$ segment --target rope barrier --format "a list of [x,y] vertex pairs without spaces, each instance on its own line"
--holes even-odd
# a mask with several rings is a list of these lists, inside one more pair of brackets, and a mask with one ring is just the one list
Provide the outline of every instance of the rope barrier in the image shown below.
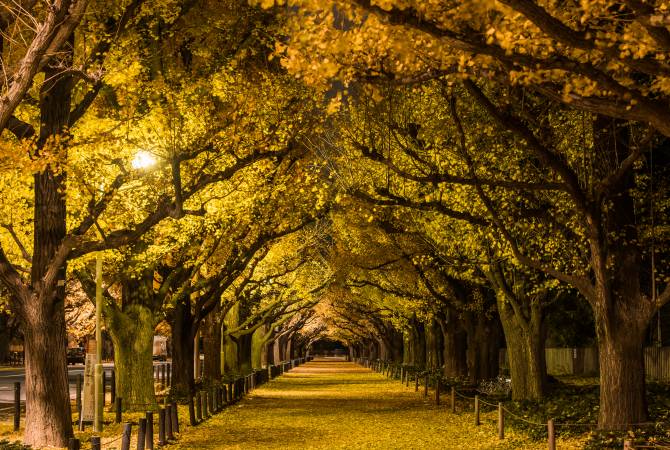
[[[457,396],[463,398],[463,399],[474,400],[475,398],[474,396],[472,397],[465,395],[456,390],[454,391]],[[481,402],[481,399],[480,400]]]
[[115,443],[123,438],[123,434],[110,441],[105,442],[100,445],[104,448],[109,448],[108,446]]
[[538,426],[545,428],[547,427],[547,423],[540,423],[531,421],[511,412],[511,411],[503,406],[503,411],[504,411],[510,416],[520,421],[527,423],[531,425]]

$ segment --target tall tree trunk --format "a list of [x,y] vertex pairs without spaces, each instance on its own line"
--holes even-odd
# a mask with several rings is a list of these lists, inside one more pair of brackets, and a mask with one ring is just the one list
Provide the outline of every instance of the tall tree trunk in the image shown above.
[[530,319],[526,321],[516,315],[509,304],[504,299],[498,302],[501,321],[503,328],[507,345],[507,352],[509,360],[512,389],[512,398],[517,401],[524,400],[539,400],[544,397],[546,388],[545,333],[541,308],[539,305],[529,308]]
[[28,308],[24,329],[25,351],[25,365],[26,423],[24,443],[35,448],[51,446],[65,447],[72,434],[72,425],[66,361],[66,336],[64,314],[64,306],[62,301],[50,302],[35,297]]
[[467,375],[467,361],[466,352],[467,338],[460,325],[455,318],[455,313],[451,311],[449,323],[444,320],[438,319],[438,323],[442,332],[443,352],[443,374],[447,377],[461,377]]
[[413,352],[413,359],[412,364],[416,367],[426,367],[426,341],[424,324],[420,323],[415,317],[412,321],[413,325],[411,329],[411,336]]
[[246,334],[239,337],[237,341],[237,348],[238,368],[241,373],[246,373],[252,370],[252,363],[251,359],[252,355],[252,334]]
[[[41,281],[49,268],[50,263],[66,234],[66,202],[64,194],[66,183],[65,172],[48,165],[43,171],[34,175],[34,251],[31,275],[32,286],[35,291],[31,299],[24,299],[24,324],[26,384],[26,423],[24,443],[38,448],[49,446],[65,447],[73,435],[66,361],[66,337],[64,305],[66,270],[65,264],[58,268],[57,286],[42,286]],[[66,141],[60,139],[68,125],[71,101],[72,79],[57,68],[48,68],[45,72],[45,79],[40,94],[41,125],[38,146],[40,152],[47,147],[55,153],[61,153],[60,142]],[[63,64],[71,62],[73,39],[71,38],[61,54]]]
[[218,315],[215,311],[208,315],[203,323],[201,331],[203,338],[204,362],[204,378],[210,381],[217,381],[221,379],[221,365],[222,335],[221,324]]
[[475,383],[496,377],[499,373],[499,353],[501,345],[500,338],[501,333],[499,324],[497,318],[491,319],[486,318],[483,313],[469,314],[467,321],[467,347],[468,377],[470,382]]
[[176,305],[172,315],[171,325],[173,342],[173,369],[172,390],[179,396],[188,396],[193,394],[195,390],[194,367],[194,347],[195,331],[192,325],[192,317],[189,303],[180,301]]
[[259,369],[263,367],[264,353],[265,348],[266,350],[266,344],[265,340],[267,332],[267,325],[263,325],[256,329],[252,335],[252,345],[251,358],[252,368]]
[[124,409],[137,411],[152,410],[157,408],[154,388],[153,367],[153,342],[155,326],[154,313],[143,305],[128,305],[121,311],[107,312],[108,317],[106,324],[113,342],[115,351],[116,391],[118,396],[122,398]]
[[599,342],[600,386],[600,397],[599,428],[604,429],[628,429],[630,425],[647,421],[647,409],[645,385],[645,370],[643,353],[644,335],[644,330],[627,327],[609,332],[598,327]]
[[236,339],[230,335],[224,334],[223,337],[224,368],[226,374],[236,373],[240,373],[238,354],[238,343]]
[[433,368],[440,367],[442,363],[441,348],[441,337],[440,339],[441,332],[435,320],[432,320],[425,328],[425,337],[426,359],[426,367]]

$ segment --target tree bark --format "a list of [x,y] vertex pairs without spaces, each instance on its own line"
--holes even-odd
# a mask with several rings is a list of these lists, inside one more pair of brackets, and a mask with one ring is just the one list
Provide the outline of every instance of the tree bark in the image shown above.
[[216,381],[220,380],[222,375],[221,370],[221,355],[222,345],[221,347],[222,335],[221,324],[218,319],[218,315],[215,310],[204,320],[202,328],[204,359],[204,379],[211,381]]
[[512,397],[514,401],[529,400],[537,401],[544,397],[546,390],[546,384],[545,337],[545,333],[541,308],[538,304],[530,308],[530,320],[524,321],[512,311],[512,307],[503,300],[499,300],[498,307],[507,345],[507,354],[509,359],[512,390]]
[[52,303],[43,299],[34,298],[29,308],[24,330],[25,348],[25,364],[26,424],[24,442],[36,448],[51,446],[65,447],[72,434],[71,414],[66,361],[66,337],[63,302],[59,301]]
[[252,370],[252,366],[252,334],[246,334],[239,337],[237,341],[237,351],[238,367],[241,373],[246,373]]
[[466,352],[467,338],[458,321],[454,319],[455,315],[452,310],[451,319],[447,322],[438,318],[438,323],[442,332],[443,368],[443,375],[447,377],[451,377],[455,378],[467,375],[467,354]]
[[[66,202],[64,194],[66,182],[65,172],[49,166],[34,176],[34,253],[32,262],[31,279],[34,291],[31,299],[22,299],[24,324],[26,384],[26,422],[24,443],[39,448],[48,446],[65,447],[73,435],[66,363],[66,338],[64,303],[65,293],[66,265],[57,268],[57,285],[43,286],[41,281],[49,268],[51,261],[66,235]],[[44,150],[48,145],[53,152],[63,151],[58,142],[68,124],[73,80],[68,76],[63,76],[60,69],[48,68],[45,72],[45,79],[40,94],[41,123],[38,150]],[[72,51],[72,37],[61,55],[65,64],[71,61]]]
[[114,344],[114,356],[116,376],[116,394],[123,399],[122,404],[125,410],[140,411],[155,410],[157,406],[154,388],[153,367],[153,342],[155,326],[155,317],[151,310],[141,305],[125,306],[124,311],[117,311],[107,314],[110,316],[106,322],[112,340]]
[[173,311],[172,316],[171,324],[173,343],[173,370],[172,389],[178,396],[187,396],[192,395],[195,391],[195,383],[193,366],[194,364],[194,346],[195,332],[192,322],[190,304],[182,301],[177,303]]
[[491,319],[486,318],[483,313],[477,313],[467,318],[467,346],[468,378],[471,383],[477,383],[483,380],[491,379],[495,377],[499,374],[499,353],[501,345],[500,338],[500,325],[497,318]]

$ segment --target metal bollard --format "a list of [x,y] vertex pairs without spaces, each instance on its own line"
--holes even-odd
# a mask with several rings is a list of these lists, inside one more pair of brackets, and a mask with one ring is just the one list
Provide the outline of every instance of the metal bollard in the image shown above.
[[178,416],[178,407],[176,402],[172,402],[172,413],[171,417],[172,423],[172,429],[173,433],[180,433],[179,421]]
[[130,450],[131,436],[132,428],[132,424],[130,423],[125,423],[124,425],[121,443],[121,450]]
[[451,389],[451,412],[454,413],[456,412],[456,398],[455,394],[456,392],[455,387],[452,386]]
[[172,407],[171,405],[167,405],[165,409],[165,424],[166,438],[168,441],[172,440],[176,439],[175,438],[172,431]]
[[159,439],[158,444],[162,446],[167,444],[166,436],[165,409],[160,407],[159,412]]
[[147,419],[145,418],[140,418],[138,422],[138,427],[137,446],[137,450],[144,450],[145,448],[146,433]]
[[82,405],[82,390],[83,378],[82,374],[78,374],[77,376],[76,383],[76,406],[78,411],[81,411]]
[[115,416],[115,423],[121,423],[122,419],[122,398],[120,397],[116,397],[115,400],[114,404]]
[[90,438],[91,448],[93,450],[101,450],[101,440],[99,436],[94,436]]
[[110,402],[115,405],[116,397],[116,378],[115,371],[113,368],[111,372],[110,383]]
[[106,399],[106,391],[107,379],[106,372],[103,367],[101,375],[102,377],[101,387],[102,385],[102,403],[103,407],[104,407]]
[[147,450],[154,450],[154,420],[152,411],[146,411],[145,420],[145,445]]
[[196,412],[197,414],[196,419],[198,423],[202,421],[203,419],[202,402],[201,393],[197,391],[196,396]]
[[479,395],[475,395],[475,401],[474,405],[475,411],[475,426],[479,426],[481,422],[480,421],[480,408]]
[[21,407],[20,403],[21,395],[21,382],[14,382],[14,419],[13,423],[14,427],[14,431],[18,431],[20,427],[20,421]]
[[69,438],[68,445],[68,450],[80,450],[80,440],[76,438]]
[[195,426],[197,423],[196,419],[195,410],[194,398],[191,396],[189,396],[188,404],[189,416],[189,422],[191,426]]

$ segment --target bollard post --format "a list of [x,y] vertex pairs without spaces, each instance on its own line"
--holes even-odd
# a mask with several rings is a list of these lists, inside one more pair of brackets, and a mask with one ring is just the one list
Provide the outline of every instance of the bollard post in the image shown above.
[[76,406],[78,411],[81,411],[82,405],[82,388],[83,378],[82,374],[78,374],[77,376],[76,383],[76,394],[75,392],[76,400]]
[[171,416],[172,424],[172,429],[173,433],[180,433],[179,421],[178,416],[178,412],[177,403],[173,401],[172,406],[172,418]]
[[163,408],[159,408],[159,439],[158,443],[161,447],[162,446],[166,445],[167,441],[166,440],[165,413],[165,409]]
[[224,409],[225,401],[224,389],[221,385],[217,388],[218,396],[218,401],[219,411],[221,411]]
[[203,391],[202,392],[203,413],[203,414],[205,418],[209,418],[210,416],[210,409],[209,394],[207,390]]
[[13,419],[14,431],[18,431],[20,427],[20,421],[21,407],[20,403],[21,393],[21,382],[14,382],[14,417]]
[[556,450],[555,428],[553,419],[549,419],[547,423],[548,437],[548,450]]
[[418,392],[419,388],[419,382],[418,373],[416,372],[414,373],[415,383],[415,392]]
[[203,418],[202,406],[202,402],[201,393],[197,391],[196,396],[196,405],[197,421],[198,423],[202,422]]
[[145,445],[147,450],[154,450],[154,426],[153,411],[146,411],[145,422],[145,433],[144,431],[145,439]]
[[68,445],[68,450],[80,450],[80,440],[76,438],[69,438]]
[[102,391],[102,404],[104,408],[106,397],[106,391],[107,379],[106,372],[103,367],[101,374],[102,383],[101,381]]
[[429,382],[429,376],[427,373],[425,376],[424,397],[426,397],[428,396]]
[[498,406],[498,436],[500,440],[504,440],[504,416],[503,403],[499,401]]
[[222,391],[221,395],[222,397],[222,406],[229,402],[228,401],[227,387],[225,385],[223,386],[222,387]]
[[131,436],[132,428],[132,424],[130,423],[125,423],[124,425],[121,443],[121,450],[130,450]]
[[116,378],[115,371],[116,370],[112,369],[110,379],[110,402],[115,405],[116,397]]
[[140,418],[138,422],[137,449],[138,450],[144,450],[145,448],[146,432],[147,418]]
[[165,422],[166,440],[168,441],[173,440],[175,439],[172,431],[172,405],[168,405],[164,408],[165,412]]
[[440,404],[440,394],[441,382],[439,378],[437,378],[435,386],[435,402],[436,406],[439,406]]
[[90,438],[91,448],[93,450],[101,450],[101,440],[99,436],[93,436]]
[[195,426],[197,424],[196,420],[195,409],[194,398],[191,396],[189,396],[188,404],[189,416],[189,422],[191,426]]
[[456,398],[455,393],[456,391],[454,386],[452,386],[451,389],[451,412],[454,413],[456,412]]
[[479,395],[475,395],[475,401],[474,405],[475,411],[475,426],[479,426],[480,424],[480,408]]
[[116,397],[115,400],[115,411],[116,415],[115,420],[116,424],[121,423],[122,419],[122,398],[120,397]]
[[228,389],[227,394],[228,396],[227,401],[228,403],[232,403],[233,401],[233,385],[232,383],[228,383]]
[[217,389],[215,388],[211,388],[211,410],[212,414],[216,414],[218,412]]

